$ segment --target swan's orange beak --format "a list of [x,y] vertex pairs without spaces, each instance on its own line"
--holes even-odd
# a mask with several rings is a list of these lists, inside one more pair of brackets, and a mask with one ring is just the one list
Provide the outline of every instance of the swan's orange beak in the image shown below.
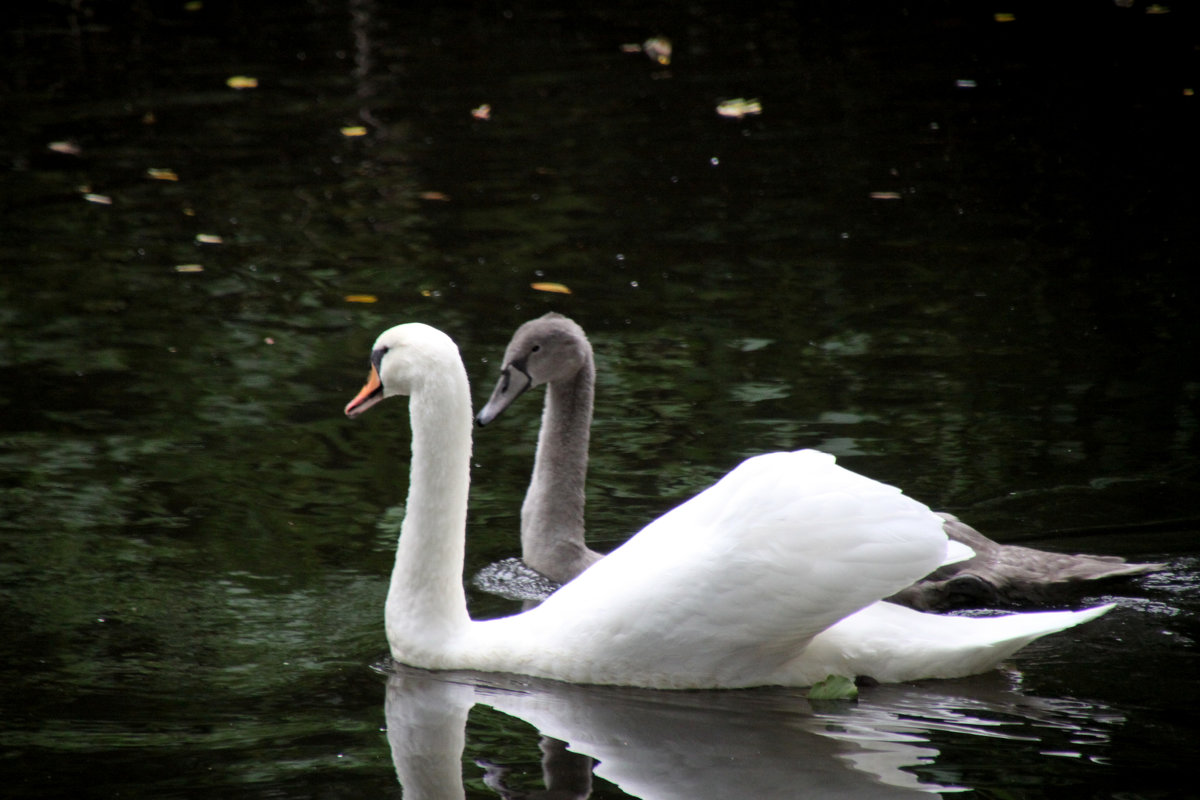
[[383,387],[377,370],[373,365],[366,383],[357,395],[345,406],[344,413],[349,417],[353,418],[361,414],[383,399]]

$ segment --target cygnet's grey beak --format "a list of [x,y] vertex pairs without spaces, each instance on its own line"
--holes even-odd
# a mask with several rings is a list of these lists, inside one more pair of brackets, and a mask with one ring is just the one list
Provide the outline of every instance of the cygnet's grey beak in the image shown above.
[[532,380],[521,364],[514,362],[506,366],[502,371],[501,376],[489,400],[476,416],[477,425],[485,426],[497,417],[518,397],[530,388],[532,384]]

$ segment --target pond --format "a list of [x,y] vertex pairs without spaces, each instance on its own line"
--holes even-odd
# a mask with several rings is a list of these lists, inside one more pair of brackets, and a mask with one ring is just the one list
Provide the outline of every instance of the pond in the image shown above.
[[[965,8],[950,4],[781,4],[765,10],[713,0],[655,6],[617,1],[578,11],[538,2],[441,4],[430,10],[369,1],[84,3],[22,5],[3,34],[3,211],[0,227],[0,776],[10,797],[506,797],[547,790],[597,798],[973,795],[981,797],[1179,797],[1200,739],[1200,480],[1196,177],[1200,136],[1200,29],[1193,10],[1134,2]],[[1006,543],[1166,563],[1158,574],[1096,587],[1075,604],[1117,603],[1106,617],[1031,645],[996,671],[967,679],[865,687],[857,701],[808,701],[803,689],[671,693],[558,684],[513,676],[427,673],[389,663],[381,613],[407,481],[409,430],[402,400],[350,422],[341,409],[360,387],[373,338],[399,321],[431,323],[459,342],[478,407],[488,396],[513,329],[550,309],[569,315],[589,332],[599,366],[587,511],[591,544],[605,551],[755,453],[815,446]],[[475,435],[466,574],[514,553],[541,409],[536,394]],[[472,614],[497,617],[517,605],[471,589]]]

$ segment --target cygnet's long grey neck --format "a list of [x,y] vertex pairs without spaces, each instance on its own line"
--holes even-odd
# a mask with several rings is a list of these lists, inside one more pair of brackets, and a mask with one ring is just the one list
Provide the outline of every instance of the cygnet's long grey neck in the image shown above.
[[601,557],[588,549],[584,541],[584,508],[589,439],[593,408],[595,369],[590,351],[583,365],[570,380],[550,382],[548,386],[531,483],[522,508],[521,531],[524,560],[530,567],[561,583],[569,581]]

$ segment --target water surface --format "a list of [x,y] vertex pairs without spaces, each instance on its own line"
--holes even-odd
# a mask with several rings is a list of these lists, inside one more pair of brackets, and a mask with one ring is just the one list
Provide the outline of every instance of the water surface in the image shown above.
[[[1191,11],[1145,7],[1014,8],[1012,22],[973,9],[823,5],[755,13],[713,1],[662,10],[620,2],[577,13],[532,3],[407,10],[361,0],[342,3],[24,7],[4,35],[0,388],[0,770],[12,796],[396,796],[400,733],[432,702],[445,733],[461,726],[462,745],[430,747],[472,798],[544,787],[543,756],[598,797],[698,797],[752,785],[757,796],[888,796],[955,789],[986,796],[1168,797],[1197,746],[1198,399],[1196,261],[1197,29]],[[407,423],[402,400],[351,423],[340,412],[363,378],[370,341],[392,323],[419,319],[458,340],[479,402],[487,395],[511,330],[548,309],[570,314],[590,332],[600,366],[588,511],[594,545],[604,550],[755,452],[813,446],[1007,542],[1168,562],[1164,574],[1103,588],[1078,602],[1117,601],[1110,616],[1025,650],[1002,672],[962,681],[868,689],[855,706],[814,707],[796,689],[662,696],[478,676],[434,677],[386,669],[381,609],[407,475]],[[540,409],[532,394],[477,437],[467,570],[512,553]],[[673,39],[669,66],[621,49],[655,34]],[[757,97],[763,113],[738,120],[716,114],[720,101]],[[507,602],[472,593],[474,614],[505,614]],[[602,763],[591,772],[544,735]],[[532,290],[533,282],[562,283],[571,295]]]

